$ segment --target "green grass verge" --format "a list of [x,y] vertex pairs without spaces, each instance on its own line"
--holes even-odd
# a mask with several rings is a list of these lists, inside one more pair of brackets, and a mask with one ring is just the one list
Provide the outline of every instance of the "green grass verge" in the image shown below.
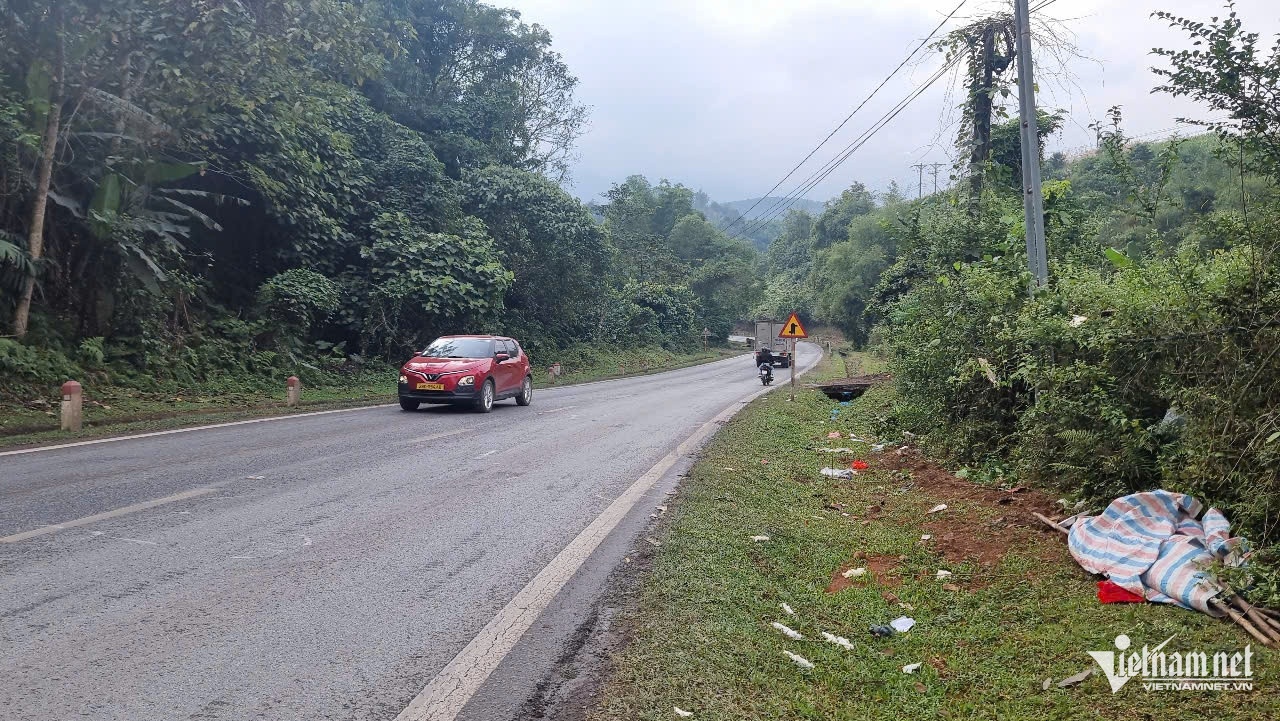
[[[354,407],[394,402],[396,391],[394,367],[385,374],[366,374],[343,383],[305,386],[300,408],[287,407],[283,382],[275,393],[197,389],[187,392],[157,392],[137,388],[85,385],[84,428],[77,434],[58,430],[59,389],[51,389],[50,394],[22,402],[0,402],[0,448],[73,441],[130,433],[154,431],[292,413]],[[613,353],[573,362],[555,386],[564,386],[666,371],[719,360],[747,352],[742,349],[715,348],[686,355],[651,349]],[[545,369],[534,369],[539,385],[545,386]]]
[[[1166,605],[1099,605],[1094,580],[1071,561],[1060,538],[1031,531],[994,566],[947,563],[920,540],[926,510],[939,500],[915,489],[900,492],[904,477],[877,470],[837,484],[818,474],[823,462],[812,449],[825,444],[828,430],[871,433],[891,397],[879,388],[842,409],[838,420],[829,421],[834,402],[807,390],[791,404],[778,392],[753,403],[714,438],[672,502],[663,541],[630,620],[632,639],[616,657],[590,718],[597,720],[674,719],[673,706],[696,713],[695,719],[913,719],[934,718],[1065,719],[1272,719],[1280,717],[1280,654],[1254,646],[1254,692],[1147,692],[1136,679],[1114,696],[1100,673],[1073,687],[1041,689],[1045,678],[1059,680],[1096,666],[1086,650],[1111,650],[1118,633],[1154,646],[1173,634],[1170,650],[1240,651],[1249,640],[1237,626]],[[899,558],[900,585],[890,589],[911,611],[883,598],[883,579],[863,581],[835,594],[824,592],[834,572],[858,552]],[[875,640],[867,629],[901,615],[913,616],[918,624],[909,634]],[[856,517],[875,504],[883,508],[868,525],[828,508],[839,504]],[[962,590],[946,591],[934,575],[938,568],[950,569]],[[849,638],[856,647],[849,651],[821,640],[822,631]],[[802,633],[805,640],[790,640],[768,625],[777,620]],[[782,651],[796,652],[817,666],[803,672]],[[830,359],[812,377],[844,375]],[[914,675],[903,674],[903,665],[924,663]],[[779,609],[783,601],[795,609],[793,617]],[[748,539],[759,533],[771,538],[759,544]],[[966,511],[960,500],[947,513]]]

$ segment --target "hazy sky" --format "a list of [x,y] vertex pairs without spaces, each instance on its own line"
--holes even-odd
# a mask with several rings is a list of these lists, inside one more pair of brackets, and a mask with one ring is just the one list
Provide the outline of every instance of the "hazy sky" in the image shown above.
[[[579,143],[572,191],[589,200],[632,173],[667,179],[705,190],[717,201],[761,196],[841,121],[957,5],[955,0],[486,0],[522,11],[524,21],[546,26],[554,36],[554,45],[580,80],[579,99],[592,107],[590,127]],[[1123,105],[1126,131],[1133,135],[1172,130],[1176,117],[1206,117],[1209,113],[1193,104],[1149,92],[1154,85],[1152,46],[1186,48],[1186,37],[1148,16],[1157,8],[1203,19],[1224,13],[1220,2],[1180,0],[1055,0],[1036,14],[1063,22],[1057,30],[1085,56],[1063,64],[1037,48],[1041,107],[1068,110],[1067,128],[1051,141],[1051,149],[1081,149],[1093,141],[1088,125],[1113,105]],[[952,73],[922,95],[806,197],[824,201],[856,179],[881,190],[893,179],[914,191],[917,178],[913,163],[949,162],[956,129],[959,79]],[[780,195],[828,161],[941,66],[941,57],[922,51],[918,64],[908,65],[776,194]],[[1263,34],[1265,47],[1280,29],[1280,13],[1272,0],[1240,0],[1236,5],[1247,29]],[[989,0],[969,0],[940,35],[980,15],[1012,6]]]

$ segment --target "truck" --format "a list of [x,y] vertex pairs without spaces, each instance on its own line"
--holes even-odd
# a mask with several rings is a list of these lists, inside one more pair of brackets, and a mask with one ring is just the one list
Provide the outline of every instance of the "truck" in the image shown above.
[[755,342],[757,366],[765,362],[769,362],[771,366],[787,368],[791,365],[790,340],[779,337],[784,329],[784,322],[765,320],[756,320],[755,325]]

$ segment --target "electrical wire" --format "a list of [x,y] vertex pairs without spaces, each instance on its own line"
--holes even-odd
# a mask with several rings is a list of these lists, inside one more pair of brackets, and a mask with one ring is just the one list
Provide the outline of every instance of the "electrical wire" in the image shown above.
[[951,68],[962,59],[958,56],[943,65],[922,84],[900,101],[868,129],[837,153],[835,157],[809,176],[787,195],[778,200],[747,226],[737,237],[746,237],[786,211],[800,198],[827,178],[909,105],[952,69]]
[[[794,167],[768,191],[751,205],[748,209],[727,225],[721,228],[722,232],[728,233],[730,229],[739,223],[745,221],[751,212],[789,179],[823,147],[838,132],[908,63],[969,0],[962,0],[959,4],[937,25],[883,81],[878,85],[816,146]],[[1055,0],[1046,0],[1047,3]]]
[[[912,102],[929,88],[958,62],[958,56],[934,73],[922,86],[908,96],[860,136],[848,145],[831,160],[784,197],[776,201],[740,231],[731,235],[737,238],[747,238],[789,209],[805,194],[824,181],[841,165]],[[787,180],[820,149],[893,77],[924,47],[937,31],[959,11],[967,0],[962,0],[932,32],[831,133],[785,176],[735,220],[722,228],[722,232],[728,233],[736,224],[744,220],[754,209]],[[1040,11],[1058,1],[1045,0],[1028,10],[1029,14]]]

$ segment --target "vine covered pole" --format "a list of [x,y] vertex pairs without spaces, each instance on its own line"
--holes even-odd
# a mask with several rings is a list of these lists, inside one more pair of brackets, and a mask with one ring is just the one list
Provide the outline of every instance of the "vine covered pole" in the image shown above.
[[1028,0],[1014,0],[1014,14],[1016,37],[1019,91],[1022,173],[1028,265],[1033,277],[1033,290],[1045,286],[1048,280],[1047,257],[1040,169],[1040,152],[1034,89],[1034,79],[1031,52],[1031,41]]

